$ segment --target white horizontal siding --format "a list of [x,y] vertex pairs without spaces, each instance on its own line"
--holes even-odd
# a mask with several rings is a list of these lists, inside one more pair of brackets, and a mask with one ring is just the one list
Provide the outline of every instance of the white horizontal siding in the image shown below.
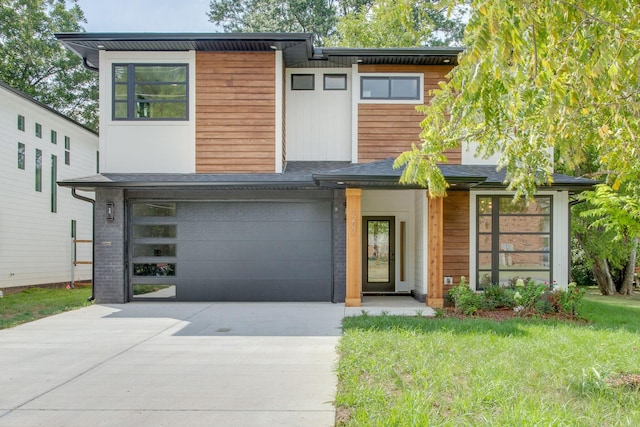
[[[22,286],[70,281],[72,276],[71,253],[71,219],[77,220],[77,231],[79,239],[92,239],[92,210],[90,204],[72,198],[70,189],[57,187],[57,213],[51,213],[51,155],[57,155],[58,181],[83,176],[94,175],[96,171],[98,137],[85,129],[7,90],[0,87],[0,178],[3,184],[0,188],[0,287]],[[42,192],[35,192],[35,149],[42,150]],[[91,265],[76,266],[74,273],[76,280],[89,280],[91,276]],[[18,141],[25,144],[26,161],[24,171],[17,168]],[[78,255],[79,260],[91,261],[91,244],[84,244]],[[71,165],[65,165],[64,136],[70,137]],[[25,117],[26,124],[24,132],[17,130],[17,118],[19,114]],[[42,124],[42,138],[35,137],[35,122]],[[51,144],[51,129],[57,131],[57,144]]]
[[[351,125],[352,121],[351,96],[351,68],[325,68],[323,69],[287,69],[286,74],[286,160],[309,161],[351,161]],[[291,74],[315,74],[315,90],[291,90]],[[347,74],[347,90],[323,90],[323,78],[323,74]]]

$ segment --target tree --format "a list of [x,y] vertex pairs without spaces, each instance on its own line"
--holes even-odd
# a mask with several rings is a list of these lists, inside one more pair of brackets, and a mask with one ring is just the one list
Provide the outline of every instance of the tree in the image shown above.
[[83,13],[79,6],[72,0],[67,4],[66,0],[1,0],[0,5],[0,79],[70,117],[92,128],[97,129],[98,89],[97,74],[85,68],[81,59],[63,47],[54,37],[55,32],[78,32],[84,30],[80,23],[85,21]]
[[408,47],[417,46],[458,45],[461,41],[464,29],[463,14],[464,8],[453,9],[450,17],[447,8],[441,8],[435,0],[377,0],[369,4],[363,5],[357,10],[338,18],[337,30],[331,41],[334,45],[354,47]]
[[[477,144],[477,152],[482,158],[499,154],[499,167],[505,169],[507,189],[515,191],[515,199],[532,198],[539,186],[551,183],[554,168],[553,149],[556,166],[569,170],[579,170],[592,161],[595,175],[603,181],[596,191],[585,195],[591,204],[589,222],[606,231],[622,245],[629,245],[623,292],[627,292],[635,263],[640,205],[631,201],[640,199],[640,186],[634,184],[640,176],[640,93],[639,89],[640,61],[640,10],[635,0],[529,0],[516,4],[508,0],[474,0],[470,7],[470,18],[463,41],[466,50],[459,58],[459,64],[450,74],[450,79],[435,91],[430,105],[418,108],[425,113],[421,135],[422,145],[404,153],[396,160],[396,166],[405,166],[402,182],[417,182],[429,187],[431,196],[444,195],[447,185],[438,167],[438,162],[446,162],[445,150],[470,143]],[[594,258],[597,271],[606,271],[607,257]]]
[[[361,2],[354,0],[345,2],[321,0],[212,0],[210,4],[209,21],[221,25],[225,31],[234,32],[304,32],[313,33],[318,44],[322,44],[324,40],[332,34],[335,28],[337,10],[348,11],[353,7],[358,7]],[[342,6],[337,9],[336,6]]]
[[470,17],[463,42],[466,47],[448,81],[435,91],[430,105],[420,108],[425,114],[421,133],[422,145],[402,154],[396,161],[397,166],[406,165],[402,181],[428,185],[431,195],[442,195],[447,188],[436,163],[446,160],[443,151],[471,141],[477,144],[479,156],[486,157],[499,153],[499,167],[506,169],[508,189],[516,191],[516,198],[533,197],[538,186],[552,182],[553,160],[548,154],[551,149],[555,151],[558,161],[572,167],[583,162],[586,150],[593,150],[597,155],[600,170],[607,172],[607,182],[613,190],[640,177],[640,148],[638,141],[640,119],[640,99],[638,89],[638,67],[640,56],[639,8],[634,0],[529,0],[516,4],[509,0],[474,0],[470,7]]

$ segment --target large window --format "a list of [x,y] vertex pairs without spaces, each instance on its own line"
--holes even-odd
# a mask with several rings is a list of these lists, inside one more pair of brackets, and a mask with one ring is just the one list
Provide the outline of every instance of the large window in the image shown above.
[[51,212],[56,214],[57,210],[57,156],[52,154],[51,159]]
[[482,289],[488,285],[513,283],[520,278],[525,281],[551,282],[552,212],[552,196],[538,196],[533,202],[513,204],[511,196],[477,196],[477,279],[478,289]]
[[114,64],[113,69],[113,120],[188,120],[188,64]]
[[133,299],[172,299],[176,298],[177,258],[177,235],[176,204],[164,202],[137,202],[131,204],[131,245],[130,249],[132,270],[131,275],[131,295]]
[[391,76],[378,75],[374,76],[361,76],[361,100],[408,100],[421,101],[421,80],[419,76]]

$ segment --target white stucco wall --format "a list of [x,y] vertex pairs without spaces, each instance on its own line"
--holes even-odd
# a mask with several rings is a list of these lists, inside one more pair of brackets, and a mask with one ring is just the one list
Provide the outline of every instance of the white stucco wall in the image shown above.
[[[196,120],[195,101],[196,97],[195,92],[196,81],[195,74],[195,52],[110,52],[100,51],[100,173],[195,173],[195,126]],[[189,64],[189,119],[185,121],[129,121],[112,119],[112,67],[114,63],[146,63]]]
[[[57,212],[51,213],[52,178],[51,173],[52,155],[57,156],[57,181],[97,174],[97,161],[98,139],[97,135],[12,92],[0,87],[0,179],[3,184],[0,188],[0,288],[64,282],[70,281],[73,273],[76,280],[89,280],[91,276],[91,265],[72,266],[71,219],[77,220],[77,238],[90,240],[92,236],[92,211],[91,204],[73,198],[70,189],[57,187]],[[35,149],[42,150],[42,192],[35,191]],[[91,244],[78,244],[78,261],[92,261]],[[18,142],[25,144],[25,170],[18,169]],[[70,137],[70,165],[65,164],[65,136]],[[25,116],[25,131],[17,130],[17,115]],[[42,138],[35,137],[35,123],[42,124]],[[51,143],[51,130],[57,131],[57,144]],[[93,198],[93,193],[84,195]]]
[[[311,69],[295,68],[286,70],[285,84],[286,88],[286,160],[313,161],[351,161],[351,133],[352,119],[351,96],[352,86],[350,68],[333,68]],[[323,90],[323,78],[323,74],[347,74],[347,90]],[[291,74],[313,74],[315,78],[315,90],[291,90]]]

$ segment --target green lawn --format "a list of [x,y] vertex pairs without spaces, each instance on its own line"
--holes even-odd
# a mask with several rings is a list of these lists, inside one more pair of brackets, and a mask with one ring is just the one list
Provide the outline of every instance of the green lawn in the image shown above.
[[437,319],[365,316],[345,319],[343,336],[339,346],[340,359],[338,365],[339,386],[336,400],[338,425],[361,426],[450,426],[473,425],[518,426],[595,426],[640,425],[640,376],[631,376],[640,372],[640,298],[604,297],[589,294],[584,302],[582,314],[590,323],[577,323],[520,319],[498,322],[479,319],[461,320],[450,318]]
[[90,304],[87,300],[91,294],[91,286],[83,286],[72,289],[51,289],[33,288],[14,294],[5,295],[0,301],[0,329],[12,327],[22,323],[28,322],[55,314],[85,306]]

